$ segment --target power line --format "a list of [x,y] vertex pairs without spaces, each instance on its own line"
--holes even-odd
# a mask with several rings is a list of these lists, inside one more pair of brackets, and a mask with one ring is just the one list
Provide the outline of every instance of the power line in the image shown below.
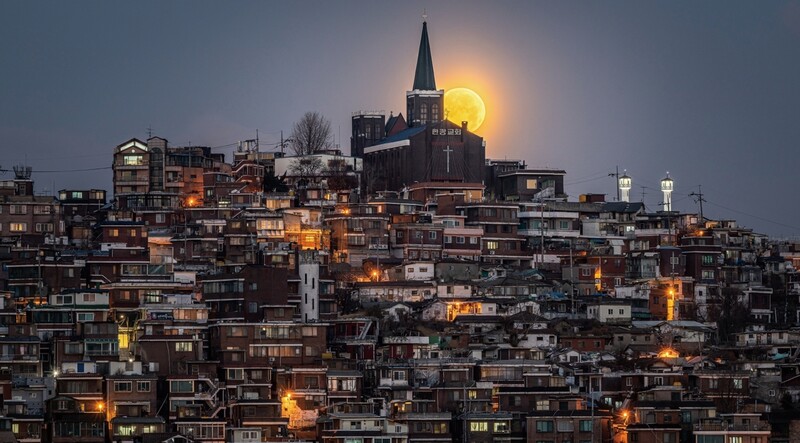
[[[52,170],[32,170],[31,173],[53,173],[76,172],[86,172],[111,169],[113,168],[110,165],[105,167],[90,168],[80,169],[74,169]],[[0,172],[9,172],[12,170],[4,169],[0,169]]]
[[723,206],[707,200],[703,200],[707,203],[720,208],[736,213],[757,219],[763,221],[787,228],[795,230],[800,231],[800,227],[796,226],[789,225],[759,216],[748,213],[734,209]]
[[573,182],[565,183],[565,186],[567,186],[584,183],[598,180],[607,178],[607,174],[603,173],[603,176],[592,178],[588,178],[586,179]]

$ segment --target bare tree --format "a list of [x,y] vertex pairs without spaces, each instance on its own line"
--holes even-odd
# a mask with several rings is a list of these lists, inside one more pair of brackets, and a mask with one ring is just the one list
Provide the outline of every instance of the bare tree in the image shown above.
[[306,185],[310,179],[318,175],[322,170],[324,165],[321,159],[317,156],[308,155],[306,156],[302,156],[295,159],[290,163],[289,168],[293,175],[300,177],[300,178]]
[[330,121],[328,120],[318,112],[306,112],[302,118],[294,124],[291,137],[291,147],[295,155],[300,156],[309,155],[325,149],[329,146],[331,134]]
[[339,191],[348,189],[352,189],[358,186],[357,179],[354,175],[351,175],[347,164],[345,160],[341,158],[337,158],[329,161],[325,171],[327,178],[328,187],[332,190]]

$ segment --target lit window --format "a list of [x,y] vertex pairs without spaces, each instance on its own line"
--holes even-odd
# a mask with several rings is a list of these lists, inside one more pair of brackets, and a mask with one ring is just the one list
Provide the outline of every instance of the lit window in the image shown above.
[[488,423],[486,422],[470,422],[470,431],[473,432],[487,432],[488,430]]
[[128,166],[139,166],[144,164],[144,159],[142,155],[125,155],[123,158],[123,165]]

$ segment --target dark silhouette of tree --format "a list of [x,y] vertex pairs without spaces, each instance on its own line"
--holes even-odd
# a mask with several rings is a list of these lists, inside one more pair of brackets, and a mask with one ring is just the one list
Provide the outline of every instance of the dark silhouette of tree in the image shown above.
[[318,112],[306,112],[300,120],[294,123],[291,136],[291,148],[295,155],[300,156],[306,156],[323,150],[329,148],[331,135],[330,121],[328,120]]
[[781,398],[780,401],[781,408],[785,410],[794,410],[795,406],[789,393],[784,393]]
[[279,193],[284,193],[289,191],[289,186],[285,183],[286,175],[284,174],[283,176],[279,177],[272,175],[265,175],[263,182],[263,188],[264,192],[270,193],[274,192]]
[[717,322],[718,326],[718,338],[720,342],[727,342],[733,339],[733,334],[743,331],[748,322],[749,316],[749,309],[740,300],[741,290],[734,288],[722,288],[722,305],[719,318]]
[[344,159],[336,158],[338,159],[331,160],[325,170],[325,174],[327,177],[328,188],[335,191],[347,190],[356,188],[358,184],[358,181],[356,177],[348,174],[348,165]]

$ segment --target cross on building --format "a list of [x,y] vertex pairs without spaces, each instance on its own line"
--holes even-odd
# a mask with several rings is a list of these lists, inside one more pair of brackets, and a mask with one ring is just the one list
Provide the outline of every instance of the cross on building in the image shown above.
[[442,150],[446,153],[446,169],[447,173],[450,173],[450,155],[453,151],[453,149],[448,145],[447,147]]

